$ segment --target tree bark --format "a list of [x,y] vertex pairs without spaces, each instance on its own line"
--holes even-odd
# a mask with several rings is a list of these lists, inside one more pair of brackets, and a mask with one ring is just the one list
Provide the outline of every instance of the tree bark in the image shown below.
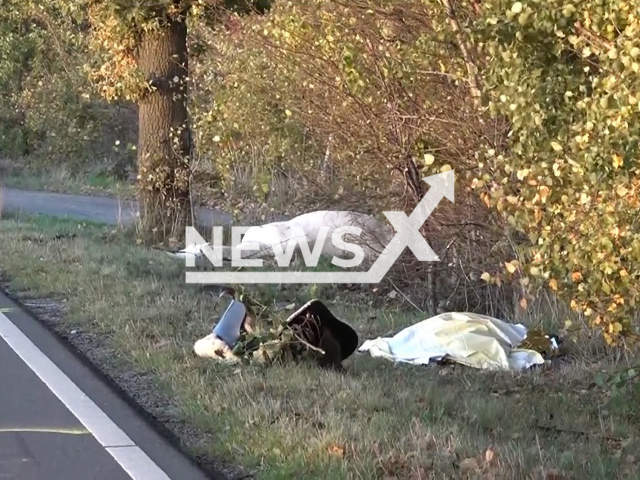
[[[425,296],[423,300],[422,305],[428,315],[432,316],[436,315],[439,302],[437,287],[437,271],[433,262],[427,262],[425,269]],[[406,162],[405,179],[413,194],[416,205],[421,201],[425,194],[425,184],[422,179],[422,175],[412,157],[407,157]],[[422,236],[433,246],[431,242],[427,222],[420,229]]]
[[192,144],[187,107],[187,82],[188,68],[187,45],[187,28],[184,17],[168,21],[160,28],[143,34],[138,50],[138,66],[150,83],[150,90],[139,102],[139,148],[138,152],[140,223],[142,234],[150,241],[178,240],[184,236],[186,227],[191,220],[190,186],[190,161]]

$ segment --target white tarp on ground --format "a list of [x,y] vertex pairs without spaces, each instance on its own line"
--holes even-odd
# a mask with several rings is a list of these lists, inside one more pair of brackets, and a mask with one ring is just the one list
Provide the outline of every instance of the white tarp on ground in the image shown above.
[[522,370],[545,362],[543,358],[537,351],[516,348],[527,336],[527,328],[520,324],[511,324],[492,317],[471,313],[451,313],[447,312],[430,318],[403,330],[391,338],[380,338],[365,341],[358,351],[369,352],[371,356],[387,358],[394,361],[415,364],[425,364],[447,357],[455,362],[476,368],[491,370]]
[[[369,215],[357,212],[324,210],[308,212],[286,221],[274,222],[248,228],[238,246],[222,246],[222,257],[227,260],[234,258],[234,249],[239,258],[268,258],[274,256],[276,249],[284,253],[292,246],[294,251],[300,249],[299,243],[306,241],[311,252],[315,252],[315,245],[318,240],[323,241],[320,253],[327,258],[337,257],[342,258],[353,252],[333,243],[333,235],[346,227],[355,227],[361,230],[360,235],[344,232],[344,242],[359,245],[364,252],[364,264],[372,263],[386,247],[395,233],[392,227]],[[206,244],[197,244],[193,243],[178,251],[166,251],[170,256],[181,259],[193,258],[196,266],[203,267],[210,265],[203,250]]]

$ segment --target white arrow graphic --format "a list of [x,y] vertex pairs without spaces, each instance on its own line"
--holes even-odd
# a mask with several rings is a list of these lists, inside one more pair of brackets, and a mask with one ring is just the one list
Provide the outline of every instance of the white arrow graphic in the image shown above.
[[419,261],[441,261],[421,234],[419,230],[444,197],[454,203],[454,191],[455,175],[453,170],[436,175],[423,178],[426,183],[430,185],[430,189],[412,212],[408,218],[404,212],[395,211],[389,212],[383,212],[395,228],[397,233],[367,273],[375,283],[380,282],[406,247],[410,248]]
[[444,197],[454,203],[455,170],[445,172],[422,179],[431,187],[408,218],[404,212],[395,211],[383,212],[395,228],[396,234],[368,272],[315,272],[293,271],[259,272],[186,272],[186,283],[209,284],[286,284],[357,283],[379,283],[384,277],[407,246],[420,261],[441,261],[420,233],[419,230]]

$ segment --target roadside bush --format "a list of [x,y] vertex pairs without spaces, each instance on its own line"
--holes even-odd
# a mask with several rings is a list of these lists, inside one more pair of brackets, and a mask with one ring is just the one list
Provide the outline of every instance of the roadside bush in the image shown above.
[[64,2],[49,2],[46,7],[37,2],[10,2],[0,10],[0,122],[0,148],[3,155],[31,168],[44,171],[63,165],[69,170],[77,172],[105,173],[122,177],[126,176],[134,164],[130,146],[136,143],[136,122],[131,107],[125,104],[111,106],[92,98],[93,89],[84,71],[84,66],[89,60],[86,34],[81,11]]
[[638,156],[640,135],[640,20],[635,2],[598,0],[588,1],[540,1],[518,2],[498,0],[483,3],[483,18],[475,32],[487,62],[484,72],[484,84],[489,110],[508,119],[511,125],[508,148],[487,150],[483,160],[485,177],[478,179],[479,184],[486,183],[485,201],[496,208],[512,228],[525,234],[529,241],[522,248],[521,267],[511,263],[510,270],[534,284],[543,285],[561,295],[596,328],[604,328],[604,336],[609,343],[620,343],[620,333],[627,333],[634,328],[636,306],[640,293],[637,267],[640,261],[640,234],[636,227],[640,206],[637,195],[640,184]]

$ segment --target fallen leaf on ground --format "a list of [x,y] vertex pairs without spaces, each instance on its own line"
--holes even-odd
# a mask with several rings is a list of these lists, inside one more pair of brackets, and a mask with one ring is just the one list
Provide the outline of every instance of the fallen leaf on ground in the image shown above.
[[552,470],[547,470],[545,474],[544,480],[565,480],[566,478],[559,470],[551,469]]
[[484,455],[484,462],[490,466],[493,466],[497,460],[497,452],[491,447],[490,447],[485,450]]
[[343,457],[345,452],[344,448],[336,444],[333,444],[328,447],[328,451],[331,455],[339,457]]

